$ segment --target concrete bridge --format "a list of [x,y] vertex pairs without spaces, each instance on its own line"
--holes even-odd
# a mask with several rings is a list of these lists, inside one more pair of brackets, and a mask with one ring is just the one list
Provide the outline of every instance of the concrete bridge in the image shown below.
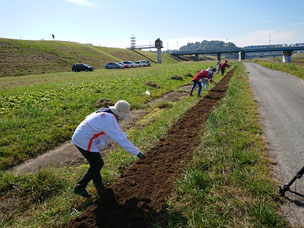
[[291,61],[292,52],[298,50],[304,50],[304,45],[302,46],[294,46],[274,47],[254,48],[239,48],[232,50],[219,50],[199,51],[174,51],[174,52],[170,54],[175,56],[184,55],[194,55],[196,56],[196,60],[200,60],[199,55],[204,54],[217,54],[217,60],[219,61],[221,58],[221,54],[226,53],[238,53],[239,55],[239,61],[244,60],[245,58],[245,53],[252,52],[268,52],[281,51],[283,54],[282,61],[286,63],[290,63]]

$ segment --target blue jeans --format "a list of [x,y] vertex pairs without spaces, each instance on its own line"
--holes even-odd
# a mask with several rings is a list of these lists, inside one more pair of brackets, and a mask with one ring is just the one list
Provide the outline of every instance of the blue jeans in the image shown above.
[[190,94],[192,94],[194,89],[196,86],[196,84],[199,86],[198,95],[200,95],[202,88],[201,82],[199,80],[198,82],[194,80],[193,82],[193,86],[192,86]]

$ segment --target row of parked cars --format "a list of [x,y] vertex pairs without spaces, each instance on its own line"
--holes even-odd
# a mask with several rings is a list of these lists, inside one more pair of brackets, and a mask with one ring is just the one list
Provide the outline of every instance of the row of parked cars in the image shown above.
[[[110,62],[105,64],[105,68],[108,69],[116,69],[133,68],[147,66],[151,66],[150,61],[148,60],[140,60],[135,62],[129,61],[124,61],[120,63],[116,62]],[[86,71],[94,71],[95,68],[84,63],[75,63],[74,65],[73,63],[72,70],[73,72]]]
[[105,68],[108,69],[116,69],[133,68],[147,66],[151,66],[151,64],[149,60],[140,60],[135,62],[129,61],[124,61],[120,63],[116,62],[110,62],[105,64]]

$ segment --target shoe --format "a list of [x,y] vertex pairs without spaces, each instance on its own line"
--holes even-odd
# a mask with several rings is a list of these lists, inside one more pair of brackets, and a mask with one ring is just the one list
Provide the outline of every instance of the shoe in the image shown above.
[[103,183],[99,184],[95,184],[96,191],[99,196],[101,196],[104,192],[106,188],[105,187],[103,184]]
[[85,190],[87,189],[76,187],[73,189],[73,193],[74,193],[86,198],[91,198],[92,196]]
[[193,94],[190,94],[190,96],[193,96]]

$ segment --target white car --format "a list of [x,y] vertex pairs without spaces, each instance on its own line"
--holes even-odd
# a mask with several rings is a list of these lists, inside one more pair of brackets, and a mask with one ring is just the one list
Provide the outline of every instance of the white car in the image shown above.
[[135,62],[129,61],[124,61],[120,63],[126,67],[124,68],[133,68],[137,67],[137,64],[133,63]]
[[151,66],[150,61],[148,60],[140,60],[135,63],[139,66]]

